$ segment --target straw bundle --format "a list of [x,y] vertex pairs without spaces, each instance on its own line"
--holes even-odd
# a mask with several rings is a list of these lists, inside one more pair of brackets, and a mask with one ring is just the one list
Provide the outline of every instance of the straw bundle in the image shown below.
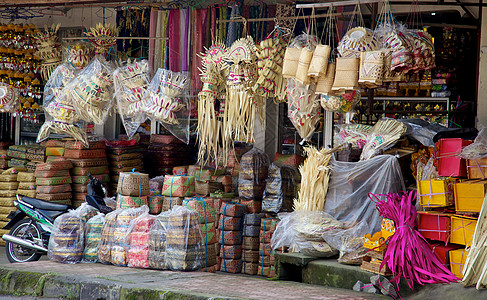
[[327,149],[323,148],[319,150],[313,147],[305,147],[305,150],[307,157],[303,164],[299,168],[302,180],[298,195],[298,199],[294,199],[294,203],[293,206],[295,210],[320,211],[323,211],[325,199],[327,193],[330,174],[329,163],[332,153],[341,150],[341,145],[332,149]]
[[367,141],[363,148],[360,160],[364,160],[369,159],[375,156],[380,150],[384,150],[389,146],[393,144],[406,132],[407,128],[405,124],[400,122],[393,119],[381,119],[374,125],[370,133],[367,138]]

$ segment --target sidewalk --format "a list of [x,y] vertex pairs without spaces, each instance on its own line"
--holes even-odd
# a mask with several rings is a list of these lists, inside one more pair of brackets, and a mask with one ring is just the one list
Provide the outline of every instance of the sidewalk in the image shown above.
[[[351,290],[334,288],[318,285],[284,281],[274,281],[261,277],[238,274],[195,272],[177,272],[139,269],[98,264],[62,264],[49,261],[44,257],[42,261],[19,264],[10,264],[6,259],[3,247],[0,247],[0,294],[39,296],[51,298],[76,299],[216,299],[331,299],[389,299],[376,295],[355,292]],[[464,289],[459,283],[445,285],[430,285],[415,292],[409,299],[487,299],[487,290],[478,291],[473,288]],[[337,278],[340,274],[332,274]]]

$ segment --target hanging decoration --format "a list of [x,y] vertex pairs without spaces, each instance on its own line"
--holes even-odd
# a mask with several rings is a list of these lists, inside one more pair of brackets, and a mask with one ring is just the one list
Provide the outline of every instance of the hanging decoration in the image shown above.
[[197,128],[198,150],[198,164],[205,165],[210,161],[216,161],[221,147],[224,165],[226,165],[231,144],[229,139],[224,139],[225,135],[222,135],[222,119],[218,116],[223,116],[225,103],[224,98],[226,91],[225,79],[222,73],[222,69],[225,62],[226,48],[224,44],[217,41],[203,53],[199,55],[202,59],[201,80],[203,84],[202,90],[198,95],[198,124]]
[[55,69],[45,86],[44,93],[44,108],[46,115],[46,119],[39,131],[37,139],[38,143],[48,138],[50,133],[66,134],[87,145],[87,135],[79,121],[81,120],[79,115],[74,107],[71,92],[65,88],[75,77],[79,71],[68,63],[63,63]]
[[320,103],[316,99],[314,88],[315,85],[308,86],[301,83],[294,79],[287,79],[287,89],[288,111],[288,116],[294,126],[303,140],[304,141],[308,141],[314,132],[320,120],[321,111],[320,110]]
[[101,56],[97,54],[93,59],[77,76],[66,88],[70,92],[73,103],[80,118],[87,122],[92,122],[98,125],[103,125],[110,114],[113,104],[113,73],[114,69],[111,63],[107,61]]
[[257,95],[253,94],[251,88],[255,83],[257,76],[255,45],[251,36],[247,36],[234,42],[227,52],[226,58],[226,62],[230,65],[227,80],[227,94],[225,106],[224,120],[224,124],[225,135],[233,140],[250,142],[253,141],[255,120],[257,116],[264,125],[265,107],[265,99]]
[[18,91],[9,85],[5,83],[0,83],[0,112],[3,113],[7,112],[10,113],[14,113],[19,107],[20,106],[19,95]]
[[145,122],[146,117],[143,98],[149,84],[148,67],[148,60],[136,61],[128,60],[126,64],[116,69],[114,73],[114,81],[115,95],[117,102],[117,108],[126,132],[129,139],[131,139],[139,127],[141,123]]
[[155,75],[150,84],[144,96],[146,102],[145,111],[152,121],[160,121],[164,127],[183,142],[189,143],[189,131],[190,103],[187,90],[189,85],[189,79],[187,74],[180,73],[160,68]]
[[61,64],[62,60],[62,53],[60,45],[57,41],[57,34],[61,25],[60,23],[56,25],[54,24],[49,28],[45,25],[45,31],[40,31],[36,34],[34,36],[37,42],[37,51],[33,54],[42,61],[41,68],[41,74],[42,78],[46,81],[50,78],[51,74],[57,66]]
[[89,39],[93,46],[94,46],[95,54],[103,55],[107,55],[111,47],[112,47],[117,43],[115,38],[118,34],[118,31],[115,26],[108,23],[106,24],[99,23],[95,27],[91,27],[89,31],[86,34],[87,37],[92,37],[95,39]]
[[91,51],[89,44],[82,42],[75,42],[77,43],[72,43],[66,46],[65,47],[66,58],[68,62],[70,62],[75,68],[81,69],[87,66],[92,56]]

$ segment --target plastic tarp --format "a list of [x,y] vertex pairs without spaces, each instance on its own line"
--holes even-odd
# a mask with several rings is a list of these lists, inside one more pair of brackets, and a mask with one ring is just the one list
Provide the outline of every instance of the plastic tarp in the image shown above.
[[368,198],[369,193],[378,194],[383,194],[405,190],[404,182],[399,164],[397,158],[391,155],[379,155],[368,160],[357,162],[346,162],[336,161],[333,157],[330,162],[331,174],[328,191],[325,202],[324,211],[343,223],[345,230],[336,230],[328,234],[324,234],[324,239],[333,247],[341,251],[340,256],[357,249],[357,247],[361,246],[359,242],[349,242],[355,238],[359,239],[368,233],[374,233],[380,230],[382,218],[376,208],[373,202]]

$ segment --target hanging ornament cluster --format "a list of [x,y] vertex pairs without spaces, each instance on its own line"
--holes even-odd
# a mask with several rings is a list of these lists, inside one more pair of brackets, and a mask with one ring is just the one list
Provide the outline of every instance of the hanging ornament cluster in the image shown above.
[[34,55],[42,61],[41,68],[41,73],[43,80],[47,81],[56,67],[61,64],[62,60],[62,52],[61,47],[57,40],[58,36],[57,35],[61,25],[60,23],[56,25],[54,24],[49,28],[45,25],[44,31],[40,31],[36,34],[34,36],[37,42],[37,50]]
[[[198,95],[198,123],[197,127],[198,153],[198,163],[205,165],[211,160],[216,162],[220,147],[224,153],[228,153],[230,147],[228,139],[224,140],[221,134],[222,126],[222,119],[218,118],[220,114],[220,107],[223,116],[225,91],[226,89],[225,80],[222,73],[226,51],[225,45],[220,42],[215,42],[204,52],[199,55],[202,59],[201,79],[203,84],[202,90]],[[224,159],[225,165],[227,156]]]
[[67,56],[67,60],[75,67],[79,69],[86,67],[92,58],[91,51],[89,44],[82,42],[78,42],[67,45],[65,48],[65,52]]
[[[31,24],[29,25],[18,25],[11,24],[7,25],[0,25],[0,81],[6,84],[9,88],[3,85],[3,90],[8,92],[0,94],[1,98],[0,103],[4,107],[0,108],[3,112],[17,113],[21,117],[27,120],[33,121],[37,121],[37,114],[34,112],[40,108],[39,104],[42,99],[40,75],[40,61],[32,55],[36,50],[36,41],[34,37],[35,26]],[[12,94],[16,97],[11,98]],[[14,88],[11,92],[10,88]]]
[[284,92],[286,84],[285,80],[282,75],[282,66],[285,49],[285,43],[283,38],[271,38],[261,41],[259,45],[256,45],[256,50],[258,73],[258,77],[254,86],[253,87],[253,92],[258,95],[265,98],[272,98],[277,102],[285,102],[285,92]]
[[144,109],[144,103],[143,98],[149,84],[148,65],[148,60],[136,61],[128,61],[125,65],[116,69],[114,73],[115,94],[117,101],[117,107],[128,137],[131,138],[135,134],[141,123],[143,123],[146,119],[146,115]]
[[95,27],[91,27],[89,31],[86,34],[87,37],[91,37],[93,39],[89,39],[93,46],[94,46],[95,54],[106,55],[109,51],[112,46],[116,44],[116,39],[114,38],[118,36],[118,31],[116,27],[108,23],[106,24],[99,23]]

